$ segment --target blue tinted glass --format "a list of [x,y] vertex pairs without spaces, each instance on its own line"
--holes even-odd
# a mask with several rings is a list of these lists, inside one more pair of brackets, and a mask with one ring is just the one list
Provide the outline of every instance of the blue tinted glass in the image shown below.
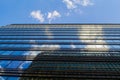
[[114,48],[120,49],[120,46],[118,45],[113,45]]
[[3,69],[4,68],[12,61],[0,61],[0,65]]
[[13,44],[9,44],[5,47],[13,47],[15,45]]
[[46,38],[50,37],[59,38],[78,38],[80,36],[51,36],[53,35],[49,36],[50,35],[46,36],[4,36],[4,38]]
[[9,45],[8,44],[1,44],[0,47],[4,47]]
[[14,51],[7,51],[3,52],[2,56],[3,55],[9,55]]
[[0,55],[5,52],[6,51],[0,51]]
[[113,49],[113,46],[111,45],[107,45],[107,46],[109,49]]
[[28,51],[23,51],[25,52],[21,55],[30,55],[30,52]]
[[114,42],[113,41],[113,40],[104,40],[108,43]]
[[7,78],[8,77],[0,76],[0,80],[6,80]]
[[27,61],[23,62],[20,66],[21,69],[27,69],[30,65],[32,62],[33,61]]
[[33,45],[28,44],[26,45],[22,45],[27,48],[28,47],[29,48]]
[[34,55],[35,56],[41,53],[41,51],[30,51],[30,55]]
[[85,48],[87,46],[85,45],[75,45],[77,49],[78,48]]
[[23,51],[15,51],[11,54],[14,55],[21,55],[25,52]]
[[114,40],[112,41],[120,43],[120,40]]
[[19,77],[8,77],[8,79],[6,80],[19,80]]
[[14,44],[13,48],[14,47],[19,47],[17,48],[22,47],[24,46],[21,44]]
[[23,62],[21,61],[13,61],[6,67],[9,68],[16,68]]

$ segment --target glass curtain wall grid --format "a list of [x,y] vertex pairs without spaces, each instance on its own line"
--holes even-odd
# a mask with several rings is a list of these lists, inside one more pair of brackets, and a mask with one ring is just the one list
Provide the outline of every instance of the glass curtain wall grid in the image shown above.
[[97,80],[116,79],[120,79],[120,25],[118,24],[99,24],[101,25],[95,24],[11,24],[13,25],[9,25],[0,27],[0,80],[62,80],[60,79],[67,80]]

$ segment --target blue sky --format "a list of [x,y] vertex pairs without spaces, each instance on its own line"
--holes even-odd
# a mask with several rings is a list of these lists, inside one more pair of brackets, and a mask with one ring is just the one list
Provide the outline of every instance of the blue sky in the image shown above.
[[120,0],[0,0],[0,26],[9,24],[26,23],[120,23]]

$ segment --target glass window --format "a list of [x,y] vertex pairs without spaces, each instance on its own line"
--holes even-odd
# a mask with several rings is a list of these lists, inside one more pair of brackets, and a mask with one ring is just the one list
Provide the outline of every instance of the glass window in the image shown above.
[[6,80],[7,78],[8,77],[0,76],[0,80]]
[[8,44],[0,44],[0,47],[4,47],[8,46]]
[[120,50],[120,46],[118,45],[113,45],[113,47]]
[[19,80],[21,78],[19,77],[8,77],[8,79],[6,80]]
[[12,61],[6,61],[2,60],[4,61],[0,61],[0,67],[4,68]]
[[22,69],[27,69],[30,65],[32,62],[33,61],[25,61],[18,67]]
[[30,52],[29,51],[25,51],[21,54],[24,55],[30,55]]
[[14,51],[5,51],[1,54],[4,55],[9,55]]
[[5,52],[6,51],[0,51],[0,55]]
[[24,52],[25,51],[15,51],[10,55],[22,55]]
[[97,49],[98,48],[104,48],[104,46],[102,45],[95,45]]
[[5,68],[18,68],[18,66],[23,62],[21,61],[13,61]]
[[30,51],[30,55],[32,56],[36,56],[42,52],[43,51]]

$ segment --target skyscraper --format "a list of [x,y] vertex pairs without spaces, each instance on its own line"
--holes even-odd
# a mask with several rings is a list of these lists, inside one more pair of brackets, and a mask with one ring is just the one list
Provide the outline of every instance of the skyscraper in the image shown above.
[[62,80],[60,79],[67,80],[75,80],[104,79],[119,79],[120,77],[120,25],[118,24],[66,24],[11,24],[13,25],[9,25],[0,27],[0,71],[1,79],[10,80],[10,79],[17,80]]

